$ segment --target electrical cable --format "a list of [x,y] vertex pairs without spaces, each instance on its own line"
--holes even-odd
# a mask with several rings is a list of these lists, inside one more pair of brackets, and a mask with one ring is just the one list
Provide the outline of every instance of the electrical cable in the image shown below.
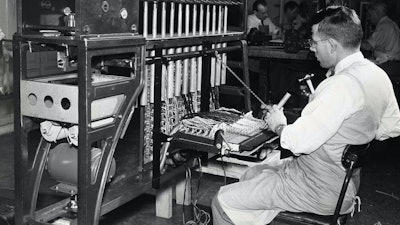
[[185,176],[186,174],[185,183],[184,192],[183,196],[182,209],[182,221],[183,225],[185,225],[188,223],[185,220],[185,214],[184,209],[185,205],[186,193],[186,189],[188,185],[188,180],[191,180],[191,175],[190,170],[185,164]]
[[224,176],[224,185],[227,185],[227,177],[225,168],[224,163],[225,163],[223,159],[224,155],[221,155],[221,165],[223,170]]
[[[199,163],[200,172],[198,181],[197,186],[197,188],[194,201],[192,201],[193,209],[193,214],[194,218],[193,220],[185,221],[184,206],[183,204],[183,216],[182,214],[183,220],[183,225],[207,225],[211,221],[211,217],[209,213],[199,208],[197,205],[201,180],[202,176],[202,169],[201,160],[199,156],[197,159]],[[183,199],[183,203],[185,202],[186,194],[186,189],[188,185],[188,181],[191,180],[191,169],[185,166],[186,170],[186,179],[184,193]]]

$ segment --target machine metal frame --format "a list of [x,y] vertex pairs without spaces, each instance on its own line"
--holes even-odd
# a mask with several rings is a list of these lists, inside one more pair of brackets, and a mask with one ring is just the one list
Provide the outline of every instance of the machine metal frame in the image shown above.
[[[247,52],[245,28],[240,31],[174,38],[151,38],[140,32],[138,7],[128,10],[128,19],[122,22],[119,17],[121,12],[103,16],[107,22],[118,21],[119,24],[126,23],[119,31],[116,26],[109,32],[101,26],[97,26],[96,17],[89,13],[90,7],[98,7],[94,2],[85,4],[86,1],[75,0],[76,18],[76,26],[66,26],[42,25],[38,23],[29,24],[24,17],[23,6],[26,0],[18,0],[18,30],[13,39],[14,58],[15,110],[15,153],[15,224],[48,224],[55,219],[73,213],[78,213],[73,221],[79,225],[99,224],[99,217],[113,210],[153,188],[158,189],[172,179],[185,173],[183,167],[172,169],[161,175],[160,170],[160,151],[164,136],[161,130],[162,85],[163,67],[172,61],[197,58],[201,58],[203,74],[210,74],[215,62],[215,54],[225,54],[232,51]],[[36,116],[28,115],[22,109],[26,96],[21,96],[21,83],[28,81],[36,82],[37,78],[29,75],[27,57],[33,48],[41,46],[69,46],[77,50],[76,86],[78,93],[78,170],[77,193],[70,193],[72,197],[77,195],[77,211],[71,211],[71,199],[68,195],[41,208],[38,207],[49,152],[55,144],[40,137],[40,141],[31,141],[32,132],[38,130],[38,123],[46,119],[45,115]],[[119,139],[123,137],[134,113],[135,107],[139,107],[140,121],[140,141],[138,165],[132,169],[136,171],[137,176],[129,177],[116,185],[112,182],[107,184],[108,174]],[[134,55],[133,75],[117,80],[106,81],[95,85],[92,81],[92,59],[96,57],[119,55],[121,54]],[[154,103],[153,140],[153,159],[151,163],[143,162],[143,153],[145,146],[145,107],[137,103],[144,87],[146,65],[155,64]],[[125,95],[124,99],[110,122],[95,127],[91,118],[93,101],[120,94]],[[210,111],[210,94],[213,88],[210,84],[210,76],[203,75],[201,79],[201,98],[200,111]],[[92,173],[91,149],[94,144],[103,151],[96,173]],[[164,54],[167,49],[202,46],[194,51],[169,54]],[[62,34],[46,36],[42,33],[42,29],[54,29]],[[51,72],[42,76],[50,79],[58,77],[63,74]],[[227,1],[214,3],[227,6],[238,5],[238,2]],[[246,1],[239,4],[243,9],[243,20],[247,17]],[[139,6],[139,1],[133,1],[127,6]],[[195,4],[199,2],[175,1],[179,3]],[[146,52],[156,52],[153,56],[146,56]],[[213,5],[214,2],[205,1],[201,3]],[[243,70],[248,73],[246,62]],[[109,4],[113,4],[118,1],[109,0]],[[86,12],[85,16],[79,15]]]

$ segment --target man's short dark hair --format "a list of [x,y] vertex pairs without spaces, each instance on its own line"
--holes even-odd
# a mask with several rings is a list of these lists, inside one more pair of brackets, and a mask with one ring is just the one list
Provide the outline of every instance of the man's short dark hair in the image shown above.
[[295,8],[299,8],[298,2],[297,4],[295,1],[291,1],[287,2],[284,6],[284,12],[287,12],[290,8],[290,10],[294,10]]
[[361,42],[363,35],[362,27],[361,22],[354,10],[351,9],[344,6],[334,6],[321,11],[314,15],[311,21],[313,25],[318,24],[318,32],[324,35],[328,38],[332,38],[336,40],[342,44],[346,48],[355,48],[359,46]]
[[264,0],[256,0],[253,4],[253,11],[258,11],[258,5],[261,5],[266,7],[267,6],[267,2]]

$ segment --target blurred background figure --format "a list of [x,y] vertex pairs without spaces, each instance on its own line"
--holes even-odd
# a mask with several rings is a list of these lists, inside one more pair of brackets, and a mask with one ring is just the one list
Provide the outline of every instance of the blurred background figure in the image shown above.
[[297,23],[299,23],[299,27],[297,29],[302,37],[302,38],[309,39],[311,35],[311,27],[310,20],[313,15],[314,15],[315,11],[312,0],[304,0],[300,2],[299,7],[299,13],[297,18],[296,19]]
[[264,32],[270,35],[275,36],[279,35],[280,31],[279,27],[274,24],[271,20],[268,15],[268,6],[266,1],[264,0],[256,0],[253,4],[252,6],[253,10],[253,14],[250,14],[247,19],[247,31],[248,33],[254,28],[262,32]]
[[[400,60],[400,30],[397,24],[387,16],[387,12],[388,8],[387,3],[381,0],[375,0],[371,2],[368,8],[368,21],[376,28],[372,34],[367,40],[363,41],[361,46],[362,50],[364,50],[372,52],[372,60],[376,62],[379,65],[389,61]],[[388,71],[386,72],[390,75]]]
[[372,53],[371,60],[378,64],[392,79],[394,75],[395,76],[400,76],[399,72],[400,70],[400,62],[397,60],[400,60],[400,31],[399,27],[396,22],[392,20],[387,16],[388,6],[386,2],[381,0],[374,0],[368,7],[368,19],[373,26],[375,26],[375,29],[369,38],[361,43],[361,49],[365,51],[369,51]]
[[301,20],[298,20],[299,12],[299,5],[297,2],[293,1],[289,1],[285,3],[282,18],[281,20],[280,16],[276,17],[273,22],[278,25],[282,30],[283,33],[287,30],[292,29],[296,29],[300,28],[301,24]]

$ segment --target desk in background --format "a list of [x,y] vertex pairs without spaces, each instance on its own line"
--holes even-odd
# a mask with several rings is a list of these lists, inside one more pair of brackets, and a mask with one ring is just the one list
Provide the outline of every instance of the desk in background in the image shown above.
[[277,46],[249,46],[248,49],[249,58],[261,58],[279,60],[290,60],[311,61],[315,61],[316,59],[314,53],[308,50],[301,50],[297,53],[287,53],[283,51],[283,47]]

